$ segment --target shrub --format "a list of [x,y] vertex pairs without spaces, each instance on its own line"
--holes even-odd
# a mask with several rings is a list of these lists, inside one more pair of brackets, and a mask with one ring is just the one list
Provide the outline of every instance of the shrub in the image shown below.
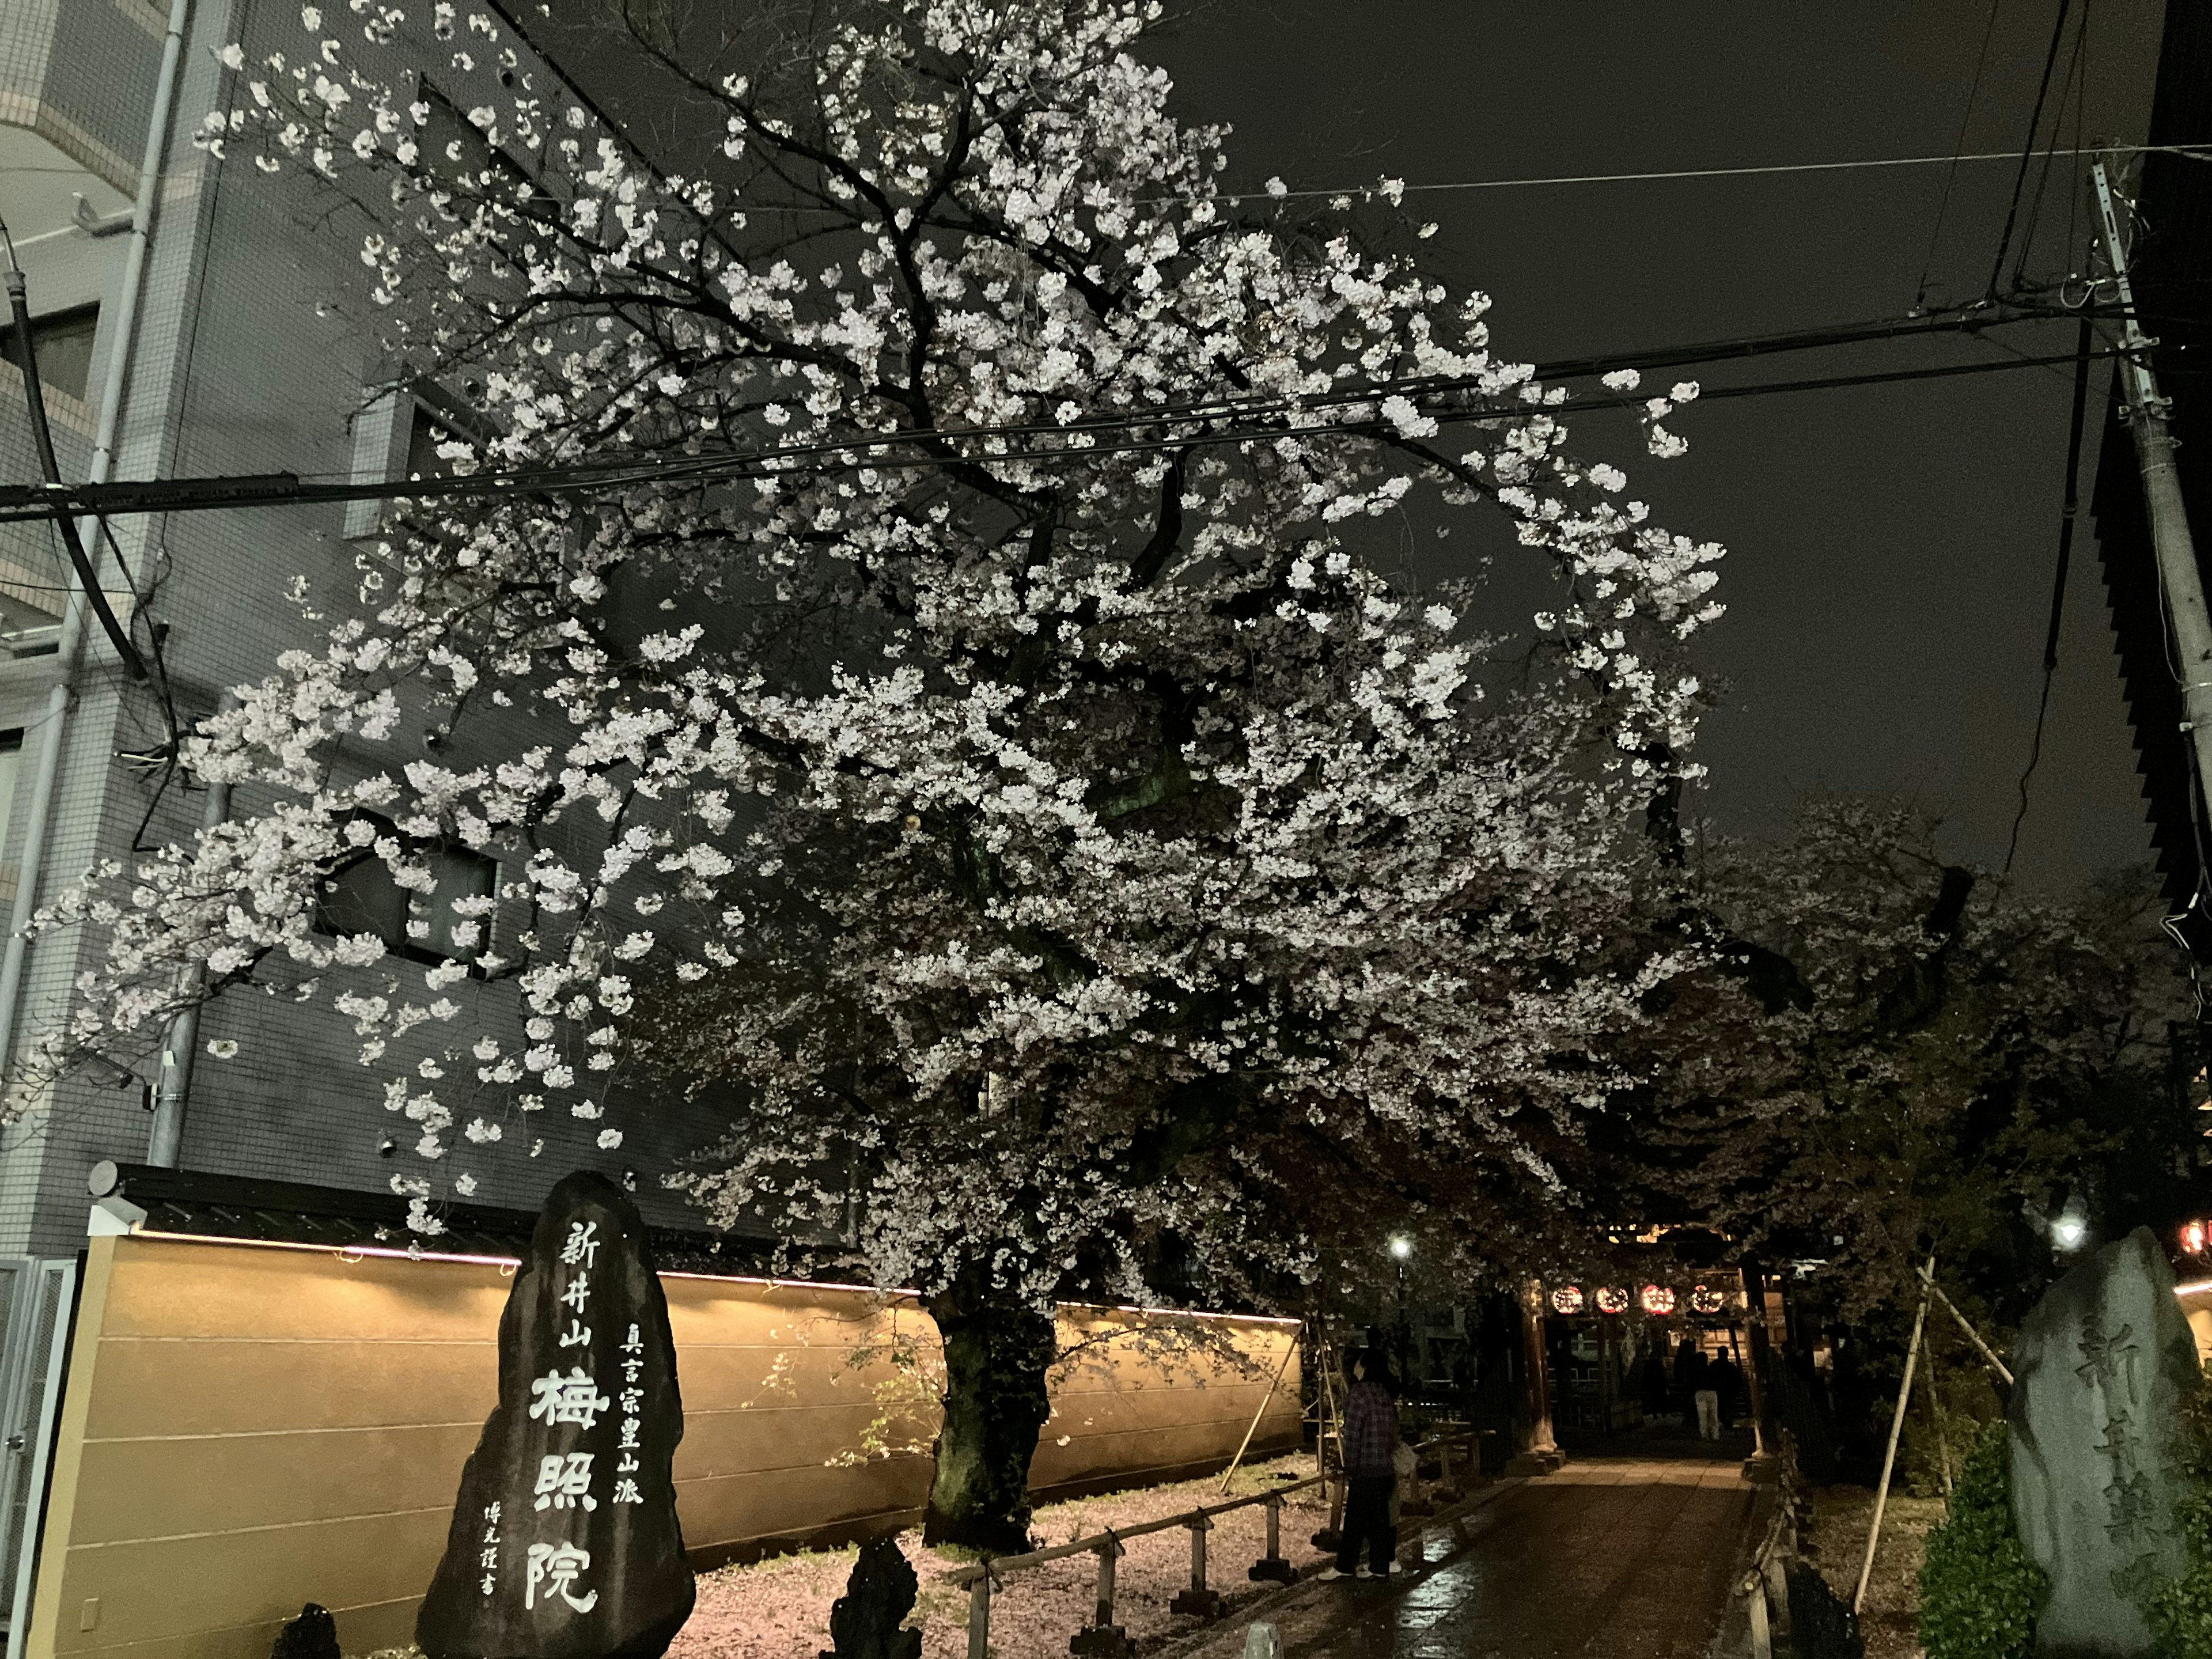
[[1929,1534],[1920,1578],[1920,1636],[1928,1659],[2014,1659],[2027,1653],[2033,1643],[2036,1613],[2046,1589],[2045,1574],[2030,1560],[2019,1540],[2009,1497],[2008,1428],[2001,1419],[1985,1426],[1968,1454],[1944,1522]]
[[2175,1521],[2184,1543],[2187,1565],[2180,1577],[2160,1588],[2150,1598],[2147,1610],[2150,1626],[2172,1659],[2212,1659],[2212,1396],[2201,1381],[2182,1405],[2177,1455],[2183,1481],[2175,1505]]

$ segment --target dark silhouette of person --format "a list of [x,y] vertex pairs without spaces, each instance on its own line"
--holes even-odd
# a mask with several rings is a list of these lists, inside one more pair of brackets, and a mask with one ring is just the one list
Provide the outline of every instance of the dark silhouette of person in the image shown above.
[[1731,1429],[1740,1409],[1743,1377],[1741,1370],[1725,1352],[1710,1363],[1707,1370],[1705,1386],[1714,1390],[1717,1396],[1720,1426],[1724,1431]]
[[1696,1395],[1711,1386],[1705,1379],[1708,1364],[1701,1347],[1686,1336],[1678,1348],[1674,1365],[1674,1389],[1677,1407],[1682,1416],[1686,1431],[1698,1428]]
[[1672,1392],[1664,1338],[1650,1346],[1645,1354],[1639,1381],[1643,1409],[1647,1419],[1656,1419],[1668,1414],[1672,1402]]

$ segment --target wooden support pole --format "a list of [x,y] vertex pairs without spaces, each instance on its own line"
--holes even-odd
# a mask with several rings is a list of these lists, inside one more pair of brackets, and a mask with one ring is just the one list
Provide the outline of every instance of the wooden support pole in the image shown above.
[[1224,1471],[1218,1491],[1224,1495],[1227,1492],[1231,1478],[1241,1463],[1267,1407],[1286,1373],[1289,1359],[1297,1350],[1299,1341],[1294,1334],[1288,1343],[1277,1370],[1231,1463]]
[[1908,1349],[1908,1353],[1882,1466],[1867,1547],[1852,1604],[1855,1617],[1863,1607],[1876,1552],[1897,1448],[1899,1442],[1917,1362],[1933,1283],[1936,1259],[1932,1255],[1921,1276],[1927,1288],[1918,1304]]
[[1932,1267],[1923,1271],[1921,1276],[1927,1289],[1954,1319],[1984,1362],[2008,1388],[2014,1382],[2013,1374],[1941,1289],[1933,1282]]

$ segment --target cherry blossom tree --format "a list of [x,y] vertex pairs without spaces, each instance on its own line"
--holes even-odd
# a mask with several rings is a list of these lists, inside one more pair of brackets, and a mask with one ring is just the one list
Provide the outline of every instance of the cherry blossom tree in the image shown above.
[[[49,1070],[241,982],[307,981],[355,1019],[388,1104],[419,1125],[423,1215],[441,1172],[497,1155],[501,1124],[551,1103],[619,1125],[675,1085],[723,1107],[728,1139],[673,1176],[714,1214],[805,1229],[853,1207],[856,1255],[880,1283],[917,1286],[945,1338],[948,1378],[930,1534],[999,1549],[1022,1536],[1056,1295],[1139,1295],[1166,1239],[1230,1286],[1296,1279],[1394,1201],[1426,1225],[1558,1201],[1561,1152],[1631,1078],[1613,1047],[1686,955],[1637,925],[1646,804],[1687,775],[1699,691],[1685,642],[1713,617],[1716,549],[1656,527],[1618,470],[1568,449],[1567,393],[1492,350],[1485,300],[1425,274],[1395,182],[1316,206],[1222,193],[1223,134],[1170,118],[1166,77],[1138,56],[1149,0],[896,0],[766,18],[714,63],[657,48],[721,119],[720,151],[654,169],[518,56],[495,19],[431,8],[450,113],[406,72],[423,45],[396,8],[356,0],[294,54],[232,58],[242,91],[204,141],[268,169],[307,168],[375,216],[362,250],[404,379],[470,388],[475,419],[374,556],[343,617],[201,729],[190,762],[265,805],[73,894],[53,919],[94,921],[110,942]],[[512,948],[420,970],[313,926],[320,884],[365,848],[417,892],[442,842],[497,853],[509,882],[452,931],[465,947],[495,906],[526,912]],[[1372,529],[1424,496],[1553,570],[1558,596],[1524,636],[1484,623],[1471,585],[1419,595],[1382,574]],[[519,1044],[456,1029],[465,977],[512,981],[529,1023]],[[1694,386],[1638,403],[1626,374],[1594,396],[1630,410],[1656,456],[1683,447],[1662,423]]]

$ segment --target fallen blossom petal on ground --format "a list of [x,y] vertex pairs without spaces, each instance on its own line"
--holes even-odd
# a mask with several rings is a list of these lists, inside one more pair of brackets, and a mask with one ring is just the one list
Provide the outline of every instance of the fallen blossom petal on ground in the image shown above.
[[[669,1659],[809,1659],[827,1647],[830,1605],[844,1589],[858,1551],[849,1548],[777,1557],[701,1576],[695,1613],[670,1649]],[[1290,1484],[1314,1472],[1310,1457],[1289,1456],[1239,1469],[1224,1499],[1218,1476],[1041,1505],[1032,1519],[1031,1535],[1042,1546],[1056,1545]],[[1069,1638],[1093,1618],[1097,1557],[1089,1553],[1010,1573],[991,1600],[991,1647],[1002,1659],[1063,1655]],[[1195,1628],[1199,1620],[1170,1613],[1171,1598],[1191,1584],[1190,1533],[1179,1527],[1130,1540],[1117,1567],[1116,1621],[1139,1644]],[[969,1562],[952,1553],[924,1548],[912,1530],[900,1540],[921,1583],[913,1623],[924,1632],[924,1659],[965,1659],[969,1599],[967,1589],[947,1582]],[[1257,1504],[1217,1516],[1207,1536],[1208,1583],[1237,1605],[1274,1587],[1249,1580],[1246,1571],[1265,1553],[1266,1508]],[[1301,1568],[1321,1559],[1310,1538],[1327,1522],[1327,1503],[1316,1487],[1285,1498],[1279,1532],[1283,1555]]]

